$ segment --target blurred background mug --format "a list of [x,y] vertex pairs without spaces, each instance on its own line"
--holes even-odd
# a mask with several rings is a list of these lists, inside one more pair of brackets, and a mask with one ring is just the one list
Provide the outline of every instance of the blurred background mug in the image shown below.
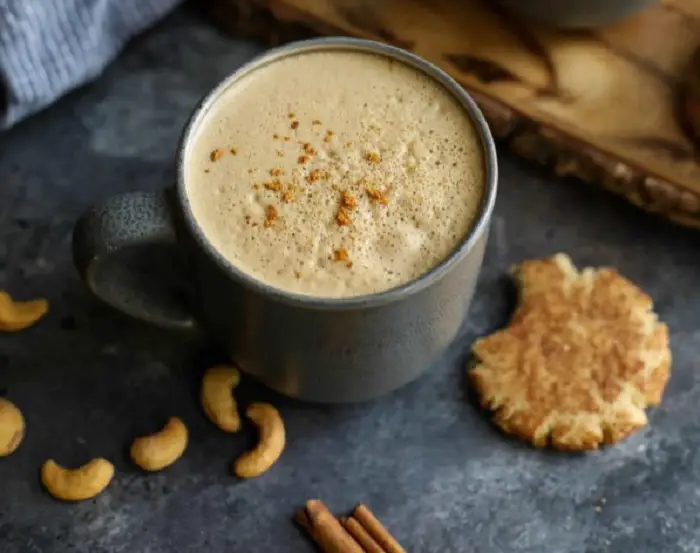
[[513,14],[537,21],[565,28],[592,28],[610,24],[630,16],[654,4],[657,0],[491,0],[496,4]]

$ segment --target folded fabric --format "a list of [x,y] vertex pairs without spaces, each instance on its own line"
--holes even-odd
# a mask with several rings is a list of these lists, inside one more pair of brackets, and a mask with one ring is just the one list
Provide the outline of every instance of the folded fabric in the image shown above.
[[129,39],[161,18],[176,6],[181,0],[0,0],[0,116],[0,129],[8,128],[23,118],[48,105],[68,91],[96,77],[117,54]]

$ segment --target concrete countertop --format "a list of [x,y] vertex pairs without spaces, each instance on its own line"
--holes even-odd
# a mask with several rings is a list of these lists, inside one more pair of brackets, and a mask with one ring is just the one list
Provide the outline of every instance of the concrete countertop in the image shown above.
[[[239,393],[242,402],[267,398],[279,406],[287,423],[288,449],[272,472],[251,481],[238,481],[230,474],[230,461],[255,441],[253,430],[230,436],[217,431],[201,414],[196,397],[202,370],[218,356],[202,339],[190,339],[143,326],[97,304],[78,281],[69,255],[72,224],[87,205],[121,192],[166,187],[173,180],[172,158],[181,127],[197,100],[221,78],[262,49],[259,45],[223,37],[192,13],[183,10],[131,45],[101,79],[0,137],[0,287],[20,298],[47,296],[52,311],[38,326],[22,333],[0,335],[0,391],[22,407],[29,427],[25,441],[15,454],[0,461],[0,552],[101,552],[280,551],[304,553],[313,549],[290,521],[293,510],[310,497],[320,496],[338,513],[366,501],[410,552],[642,552],[700,552],[700,366],[697,360],[700,349],[700,232],[678,228],[641,212],[606,193],[576,182],[554,179],[501,152],[501,188],[484,267],[467,326],[442,363],[410,386],[372,403],[339,408],[306,405],[274,396],[246,379]],[[594,454],[574,455],[536,451],[500,434],[464,391],[464,363],[471,340],[504,324],[513,305],[513,290],[504,273],[511,262],[567,251],[578,265],[614,265],[648,291],[671,330],[674,359],[672,375],[662,406],[650,412],[650,426],[622,443]],[[118,472],[110,487],[95,500],[69,505],[52,500],[39,486],[39,467],[46,458],[78,465],[97,455],[113,460]],[[134,436],[151,432],[176,413],[190,425],[191,443],[182,461],[160,474],[140,474],[128,460],[127,447]]]

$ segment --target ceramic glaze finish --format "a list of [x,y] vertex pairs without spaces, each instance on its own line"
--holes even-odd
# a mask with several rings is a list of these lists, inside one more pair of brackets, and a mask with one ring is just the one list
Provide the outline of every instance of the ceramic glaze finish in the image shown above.
[[278,392],[292,397],[321,402],[350,402],[371,399],[405,385],[436,364],[457,335],[466,318],[483,256],[487,234],[482,234],[467,255],[435,285],[424,288],[408,298],[367,308],[361,306],[343,311],[323,308],[309,309],[237,286],[231,287],[230,275],[202,251],[193,248],[197,296],[196,303],[200,308],[206,329],[240,366],[245,371]]
[[[182,330],[193,329],[197,324],[182,301],[161,293],[164,288],[172,284],[172,277],[169,282],[151,283],[149,271],[150,245],[177,247],[170,197],[162,193],[143,192],[111,198],[90,212],[90,216],[80,220],[74,232],[74,263],[84,271],[84,279],[90,290],[110,305],[132,316],[163,327]],[[109,261],[106,259],[117,251],[136,249],[135,255]],[[152,262],[162,261],[173,264],[173,256],[151,258]],[[175,280],[182,276],[176,270],[170,273]],[[145,258],[145,264],[136,262],[135,257]],[[168,274],[162,266],[160,274]],[[93,263],[97,258],[105,262]]]

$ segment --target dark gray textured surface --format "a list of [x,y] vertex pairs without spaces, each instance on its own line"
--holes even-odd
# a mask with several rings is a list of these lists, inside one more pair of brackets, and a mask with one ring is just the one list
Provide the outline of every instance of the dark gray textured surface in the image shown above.
[[[29,552],[312,551],[288,520],[294,508],[310,496],[321,496],[338,512],[366,500],[410,551],[527,552],[700,552],[700,367],[697,360],[700,349],[700,233],[679,229],[641,213],[606,194],[572,182],[558,182],[503,154],[501,189],[486,260],[467,327],[442,364],[405,389],[369,404],[329,409],[273,398],[287,421],[289,444],[281,463],[260,479],[239,483],[230,474],[230,461],[254,440],[251,430],[232,436],[221,434],[204,419],[195,400],[201,370],[216,357],[201,342],[150,329],[93,303],[75,276],[68,253],[72,223],[87,205],[121,191],[161,188],[173,179],[171,160],[182,123],[201,94],[260,48],[221,37],[189,13],[180,13],[132,46],[103,79],[0,138],[0,286],[20,297],[47,295],[53,308],[42,324],[21,334],[0,336],[0,388],[24,410],[29,428],[25,442],[13,456],[0,460],[0,552]],[[651,412],[651,426],[618,446],[586,456],[537,452],[501,435],[464,394],[462,367],[469,341],[506,322],[513,294],[504,272],[509,264],[525,257],[548,255],[559,250],[569,251],[578,264],[615,265],[649,291],[672,332],[675,365],[663,406]],[[54,501],[39,488],[38,469],[45,457],[75,465],[100,454],[114,460],[118,473],[109,489],[95,500],[69,506]],[[125,451],[133,435],[154,430],[173,414],[180,414],[191,427],[191,444],[182,461],[159,475],[142,475],[130,465]],[[269,395],[248,381],[239,394],[244,401]]]

